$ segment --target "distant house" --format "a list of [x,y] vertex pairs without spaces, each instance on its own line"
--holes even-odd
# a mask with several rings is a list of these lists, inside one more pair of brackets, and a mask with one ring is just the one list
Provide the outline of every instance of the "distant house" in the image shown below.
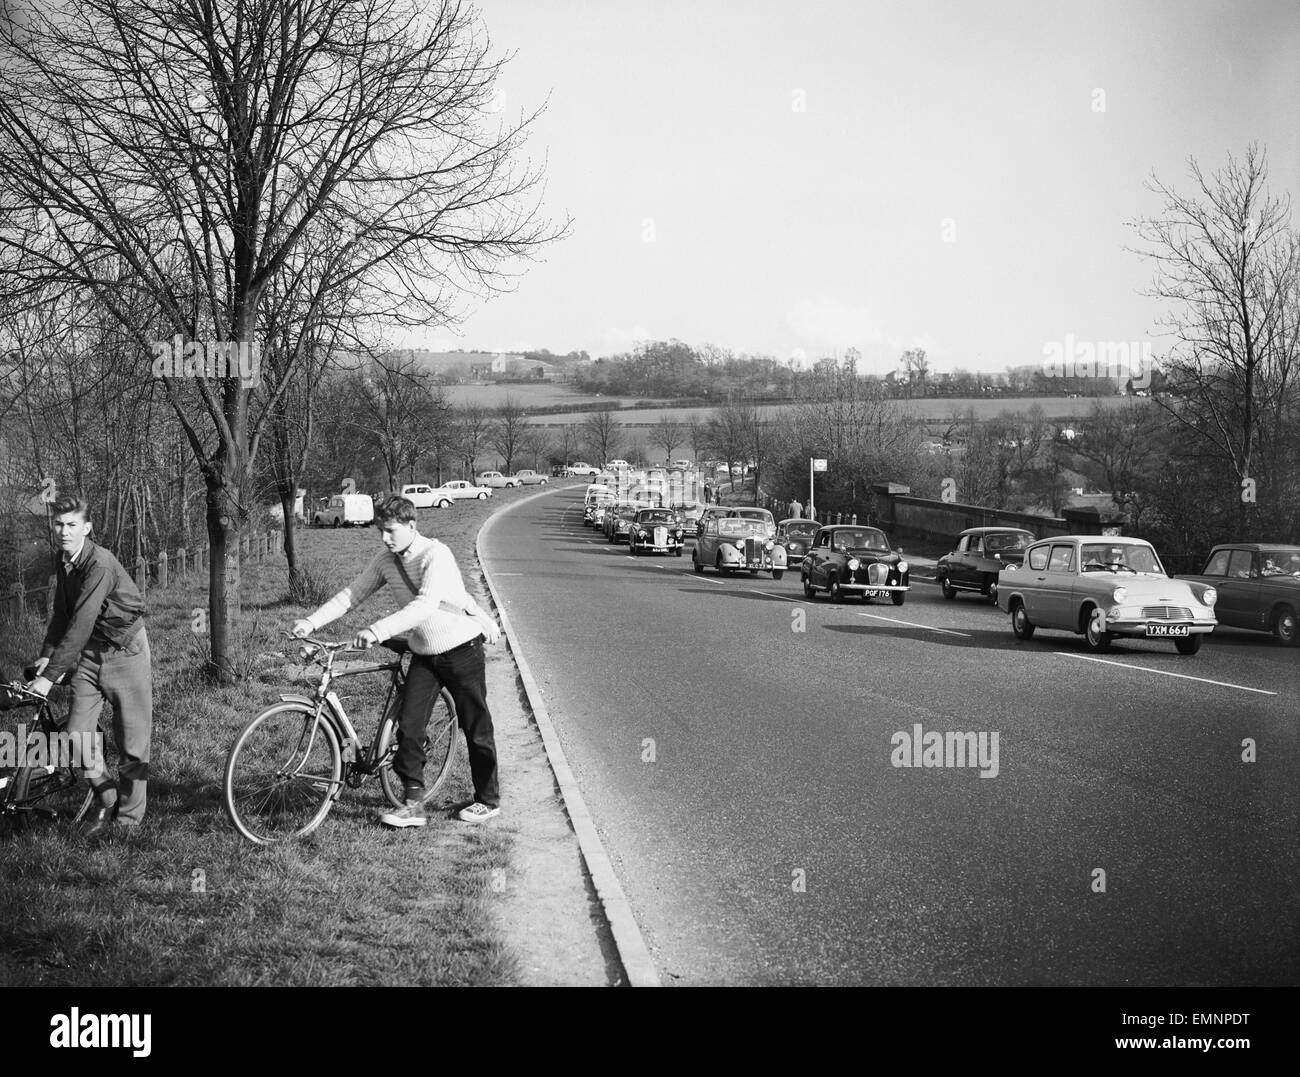
[[408,349],[394,353],[400,357],[408,357],[429,374],[448,379],[467,377],[477,380],[486,380],[507,375],[511,363],[524,361],[522,355],[515,353],[472,351],[454,351],[442,352]]

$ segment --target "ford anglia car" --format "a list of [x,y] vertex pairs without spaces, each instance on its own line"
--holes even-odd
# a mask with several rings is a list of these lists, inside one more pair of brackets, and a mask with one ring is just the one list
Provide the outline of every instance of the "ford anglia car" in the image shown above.
[[670,509],[651,508],[639,510],[633,518],[629,535],[629,546],[634,556],[646,553],[671,553],[681,557],[684,534],[678,515]]
[[955,550],[938,559],[935,575],[945,599],[954,599],[958,591],[971,591],[987,596],[992,605],[997,605],[999,571],[1010,564],[1021,565],[1025,551],[1034,540],[1034,534],[1024,529],[1001,527],[978,527],[967,529],[961,533]]
[[1028,640],[1039,627],[1081,633],[1090,652],[1106,651],[1116,636],[1173,640],[1180,655],[1194,655],[1216,624],[1214,608],[1217,597],[1215,587],[1168,577],[1151,543],[1140,539],[1090,535],[1057,537],[1036,542],[1027,549],[1022,567],[1007,566],[999,575],[999,607],[1010,614],[1012,629],[1017,638]]
[[1220,624],[1239,628],[1273,633],[1282,644],[1290,646],[1300,645],[1300,636],[1297,632],[1297,615],[1300,610],[1300,546],[1267,544],[1237,543],[1215,546],[1202,573],[1178,577],[1189,581],[1212,586],[1219,594],[1214,611]]
[[709,516],[702,522],[693,553],[693,565],[695,573],[703,573],[705,565],[711,565],[721,573],[745,570],[753,574],[768,570],[774,579],[780,580],[787,566],[786,551],[768,536],[766,523],[760,519],[749,519],[741,517]]
[[801,579],[806,597],[812,599],[824,590],[832,600],[840,601],[855,595],[865,601],[875,598],[890,598],[895,606],[903,605],[910,586],[910,568],[901,551],[893,549],[886,534],[877,528],[858,525],[831,525],[820,527],[814,535],[810,549],[801,562]]

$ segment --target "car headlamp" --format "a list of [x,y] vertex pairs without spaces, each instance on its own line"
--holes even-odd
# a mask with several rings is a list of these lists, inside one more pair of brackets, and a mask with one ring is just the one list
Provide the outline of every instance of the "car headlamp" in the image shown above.
[[1212,587],[1206,587],[1201,594],[1201,600],[1203,604],[1209,607],[1213,607],[1217,601],[1217,590]]
[[1126,587],[1122,586],[1115,586],[1112,592],[1112,598],[1115,603],[1122,603],[1126,600],[1128,592]]
[[897,565],[898,571],[901,573],[906,573],[910,569],[908,564],[904,559],[900,559]]
[[774,542],[769,538],[765,543],[765,549],[771,551],[774,547]]
[[860,566],[860,562],[858,558],[854,557],[849,559],[846,564],[846,567],[851,571],[857,571]]

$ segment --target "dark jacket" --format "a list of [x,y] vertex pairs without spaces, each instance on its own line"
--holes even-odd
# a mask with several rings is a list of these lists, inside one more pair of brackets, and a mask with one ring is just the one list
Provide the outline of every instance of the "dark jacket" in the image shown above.
[[50,660],[41,674],[52,681],[76,666],[81,653],[88,645],[124,648],[143,626],[144,602],[136,585],[124,568],[110,552],[87,539],[74,562],[67,566],[60,560],[53,614],[40,654]]

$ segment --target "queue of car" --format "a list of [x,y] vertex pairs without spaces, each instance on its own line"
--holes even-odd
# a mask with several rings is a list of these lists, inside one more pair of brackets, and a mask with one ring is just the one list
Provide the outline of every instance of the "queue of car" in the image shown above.
[[[1069,535],[1039,539],[1023,528],[999,526],[963,530],[954,550],[937,561],[935,578],[946,601],[966,592],[1006,613],[1016,638],[1029,641],[1039,629],[1081,635],[1089,652],[1105,652],[1118,637],[1170,641],[1180,655],[1195,655],[1218,624],[1272,633],[1283,645],[1298,645],[1297,613],[1300,609],[1300,546],[1244,543],[1215,546],[1203,573],[1174,577],[1167,572],[1151,542],[1139,538],[1104,535]],[[691,554],[694,573],[769,573],[775,581],[797,570],[805,597],[905,603],[911,584],[909,562],[882,529],[854,523],[823,524],[795,517],[776,521],[770,511],[754,506],[695,505],[699,520]],[[690,533],[681,508],[616,497],[608,485],[588,486],[583,522],[602,530],[608,542],[627,542],[634,553],[660,552],[682,556]]]

